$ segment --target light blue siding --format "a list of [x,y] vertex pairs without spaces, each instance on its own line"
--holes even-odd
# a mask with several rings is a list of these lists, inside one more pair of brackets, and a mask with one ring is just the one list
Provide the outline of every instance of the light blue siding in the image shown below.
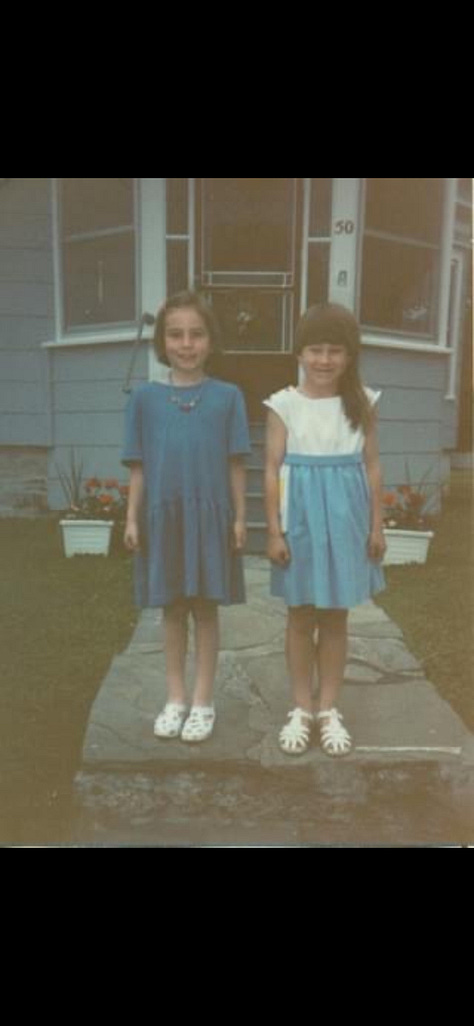
[[445,415],[448,366],[446,358],[437,354],[412,352],[394,349],[378,349],[366,346],[362,358],[362,374],[365,384],[383,390],[379,407],[379,437],[385,489],[389,490],[408,481],[415,486],[428,475],[426,485],[436,507],[439,502],[440,491],[445,479],[446,467],[441,458],[444,441],[443,427]]
[[[55,444],[50,455],[48,471],[48,499],[51,509],[64,509],[65,499],[58,479],[57,466],[67,470],[70,462],[72,447],[77,459],[82,462],[84,477],[117,478],[125,484],[130,474],[120,461],[124,428],[124,413],[128,398],[123,389],[131,358],[133,347],[132,343],[117,345],[101,345],[51,350],[54,412],[54,432]],[[147,380],[148,366],[148,346],[144,342],[137,356],[131,385],[133,389],[141,382]]]
[[0,447],[45,447],[49,441],[49,399],[47,357],[40,345],[53,335],[53,270],[51,232],[50,179],[10,179],[0,190]]
[[448,366],[446,357],[435,353],[421,353],[417,351],[409,351],[400,349],[380,348],[365,345],[362,360],[362,375],[365,382],[373,387],[400,387],[404,389],[421,389],[428,391],[446,392],[448,377]]

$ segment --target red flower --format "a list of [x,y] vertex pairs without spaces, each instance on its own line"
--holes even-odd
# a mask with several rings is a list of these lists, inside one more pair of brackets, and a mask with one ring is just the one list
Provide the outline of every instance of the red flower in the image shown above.
[[118,489],[119,487],[119,483],[117,479],[107,479],[104,483],[105,488],[112,489]]
[[105,506],[109,506],[113,504],[113,497],[106,493],[103,493],[98,496],[98,499],[101,505]]
[[388,507],[394,507],[397,503],[397,498],[395,493],[385,493],[383,497],[383,501],[384,505]]
[[86,482],[85,486],[88,491],[97,489],[102,487],[102,482],[97,478],[93,477]]

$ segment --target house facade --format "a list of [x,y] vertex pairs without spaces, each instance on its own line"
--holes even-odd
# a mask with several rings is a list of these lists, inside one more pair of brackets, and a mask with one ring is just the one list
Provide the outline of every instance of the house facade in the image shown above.
[[[251,519],[262,520],[257,498],[263,416],[262,397],[297,378],[297,366],[293,354],[294,324],[309,304],[329,299],[351,308],[362,324],[364,381],[383,390],[380,412],[381,449],[386,487],[427,476],[438,491],[447,479],[452,453],[472,451],[472,358],[471,354],[472,280],[472,179],[185,179],[99,179],[0,179],[0,515],[12,515],[65,507],[56,468],[67,468],[72,448],[88,475],[125,478],[120,458],[125,397],[123,388],[135,352],[131,384],[162,377],[165,369],[156,361],[149,341],[153,329],[139,323],[144,312],[155,313],[167,294],[192,286],[203,292],[212,304],[222,328],[223,348],[218,374],[242,386],[254,428],[255,458],[250,469]],[[134,349],[139,324],[143,331],[143,344]]]

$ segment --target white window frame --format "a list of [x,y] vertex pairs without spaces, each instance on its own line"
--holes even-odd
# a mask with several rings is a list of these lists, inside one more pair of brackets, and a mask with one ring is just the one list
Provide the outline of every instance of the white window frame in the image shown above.
[[[161,178],[134,178],[136,245],[137,306],[137,322],[126,326],[106,325],[102,328],[95,326],[89,330],[66,331],[64,327],[63,302],[63,278],[60,221],[60,178],[51,178],[51,202],[53,233],[54,317],[55,329],[54,338],[43,344],[43,348],[71,348],[85,346],[124,343],[128,343],[136,337],[139,319],[143,312],[150,312],[154,314],[166,297],[166,180]],[[142,337],[151,340],[154,329],[146,328]]]
[[[300,298],[300,315],[304,314],[308,306],[309,269],[310,265],[310,246],[328,246],[331,262],[333,238],[331,229],[330,235],[312,235],[310,231],[312,195],[313,184],[311,178],[303,178],[303,196],[302,213],[303,221],[302,232],[301,275]],[[331,224],[334,217],[334,184],[337,180],[333,179],[333,206],[331,214]],[[329,294],[332,286],[329,283]],[[331,264],[330,266],[330,277],[331,275]]]
[[457,246],[452,254],[451,269],[455,268],[454,279],[452,283],[452,294],[450,306],[449,329],[449,337],[450,341],[449,350],[450,356],[447,393],[445,397],[446,401],[456,401],[458,396],[462,330],[463,302],[465,295],[466,263],[465,252]]

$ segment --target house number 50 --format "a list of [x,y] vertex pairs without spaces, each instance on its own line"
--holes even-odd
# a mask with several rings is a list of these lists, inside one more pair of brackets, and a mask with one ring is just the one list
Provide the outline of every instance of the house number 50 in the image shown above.
[[335,234],[339,236],[344,234],[346,235],[350,235],[354,234],[355,228],[355,223],[351,220],[339,220],[335,222]]

